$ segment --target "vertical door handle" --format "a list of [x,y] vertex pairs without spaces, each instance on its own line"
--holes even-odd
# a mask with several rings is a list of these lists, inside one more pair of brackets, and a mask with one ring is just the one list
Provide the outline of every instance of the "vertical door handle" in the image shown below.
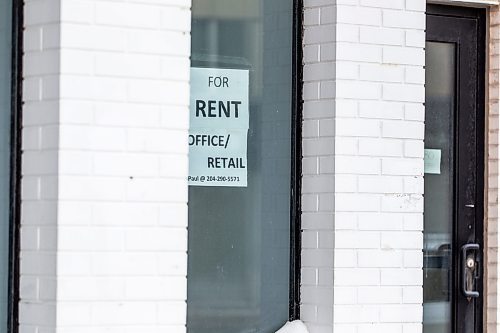
[[479,265],[477,255],[476,255],[480,248],[479,244],[470,243],[464,245],[461,247],[462,265],[462,291],[464,295],[469,298],[478,298],[480,295],[478,291],[473,289],[476,284],[475,280],[479,278]]

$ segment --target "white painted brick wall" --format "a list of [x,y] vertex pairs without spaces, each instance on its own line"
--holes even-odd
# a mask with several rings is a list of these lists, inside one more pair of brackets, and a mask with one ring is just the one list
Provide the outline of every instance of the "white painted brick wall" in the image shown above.
[[[336,114],[336,148],[340,145],[338,138],[354,140],[354,150],[336,153],[335,218],[334,325],[334,332],[406,332],[420,329],[422,320],[422,251],[423,241],[422,228],[423,194],[424,81],[425,1],[405,0],[374,1],[361,0],[337,5],[337,56],[337,69],[347,63],[354,73],[352,77],[337,77],[335,96],[336,110],[340,110],[347,103],[351,103],[352,112]],[[351,192],[340,186],[342,178],[351,179],[357,185]],[[347,250],[353,258],[347,268],[338,266]],[[351,31],[349,39],[338,35],[347,30]],[[347,225],[338,224],[339,218],[352,221]],[[347,289],[356,296],[343,297]]]
[[[333,0],[304,0],[304,90],[303,156],[302,221],[302,240],[301,319],[305,321],[311,333],[332,332],[333,326],[333,270],[334,266],[333,249],[334,245],[333,200],[335,184],[339,182],[334,175],[335,128],[334,124],[335,62],[335,9]],[[348,178],[341,183],[347,188],[352,188],[353,184]],[[347,265],[351,257],[347,253],[345,259]],[[314,185],[319,183],[323,185],[320,190]]]
[[28,0],[25,7],[24,110],[20,332],[24,333],[45,332],[185,332],[187,249],[187,150],[190,36],[190,0],[85,1]]
[[57,218],[58,156],[57,150],[59,112],[57,92],[58,88],[59,54],[57,50],[59,29],[57,23],[60,10],[58,1],[26,1],[25,6],[25,32],[24,45],[25,55],[23,60],[24,72],[23,140],[22,188],[21,263],[19,319],[21,332],[55,332],[56,324],[56,311],[55,303],[57,299],[56,283],[57,265]]
[[[425,0],[404,0],[305,0],[304,57],[304,178],[324,183],[321,192],[305,183],[303,194],[303,237],[308,240],[303,244],[302,315],[312,333],[335,332],[412,332],[421,330],[422,314],[423,176],[424,92]],[[323,247],[317,239],[334,234],[333,248]],[[323,12],[335,14],[327,22],[321,20]],[[334,186],[329,185],[334,178]]]
[[498,246],[499,242],[498,225],[498,189],[499,165],[498,161],[499,151],[499,104],[500,88],[499,84],[500,64],[499,52],[500,40],[500,15],[498,7],[493,7],[490,12],[489,19],[489,41],[488,45],[489,55],[489,64],[488,73],[489,79],[488,100],[488,111],[486,120],[487,136],[487,158],[486,193],[487,202],[486,205],[486,239],[485,244],[487,248],[485,252],[487,261],[486,270],[486,325],[488,332],[498,332],[500,329],[499,321],[500,315],[499,296],[498,298],[499,283]]

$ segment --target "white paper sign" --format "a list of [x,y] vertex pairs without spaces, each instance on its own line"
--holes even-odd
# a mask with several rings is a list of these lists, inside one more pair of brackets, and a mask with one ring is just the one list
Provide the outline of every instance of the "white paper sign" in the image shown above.
[[188,184],[199,186],[222,186],[247,187],[247,137],[249,125],[249,71],[245,70],[210,68],[191,68],[190,128],[189,133],[189,167]]
[[424,152],[424,173],[431,174],[440,174],[441,172],[440,168],[441,162],[441,150],[439,149],[425,149]]

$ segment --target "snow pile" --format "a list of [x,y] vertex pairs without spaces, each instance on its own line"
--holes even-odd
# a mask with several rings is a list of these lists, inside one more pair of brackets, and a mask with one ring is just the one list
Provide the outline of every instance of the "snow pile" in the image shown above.
[[308,331],[305,325],[300,320],[296,320],[292,322],[287,322],[283,327],[276,332],[277,333],[308,333]]

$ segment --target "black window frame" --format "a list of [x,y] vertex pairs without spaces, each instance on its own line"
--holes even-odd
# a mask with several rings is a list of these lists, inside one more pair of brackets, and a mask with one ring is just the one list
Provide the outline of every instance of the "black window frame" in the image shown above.
[[300,288],[301,266],[301,217],[302,213],[301,208],[302,161],[302,144],[303,100],[302,96],[303,76],[303,0],[293,0],[293,10],[292,63],[292,123],[291,136],[292,140],[291,163],[291,193],[290,236],[290,274],[289,307],[289,321],[300,319]]
[[11,65],[11,126],[10,143],[11,147],[10,158],[10,194],[9,217],[10,226],[9,231],[9,269],[8,312],[7,331],[10,333],[17,333],[19,330],[19,303],[20,297],[19,293],[20,267],[20,227],[21,205],[21,157],[22,151],[21,147],[22,111],[22,83],[23,29],[24,15],[23,17],[24,4],[22,0],[12,0],[12,42]]

